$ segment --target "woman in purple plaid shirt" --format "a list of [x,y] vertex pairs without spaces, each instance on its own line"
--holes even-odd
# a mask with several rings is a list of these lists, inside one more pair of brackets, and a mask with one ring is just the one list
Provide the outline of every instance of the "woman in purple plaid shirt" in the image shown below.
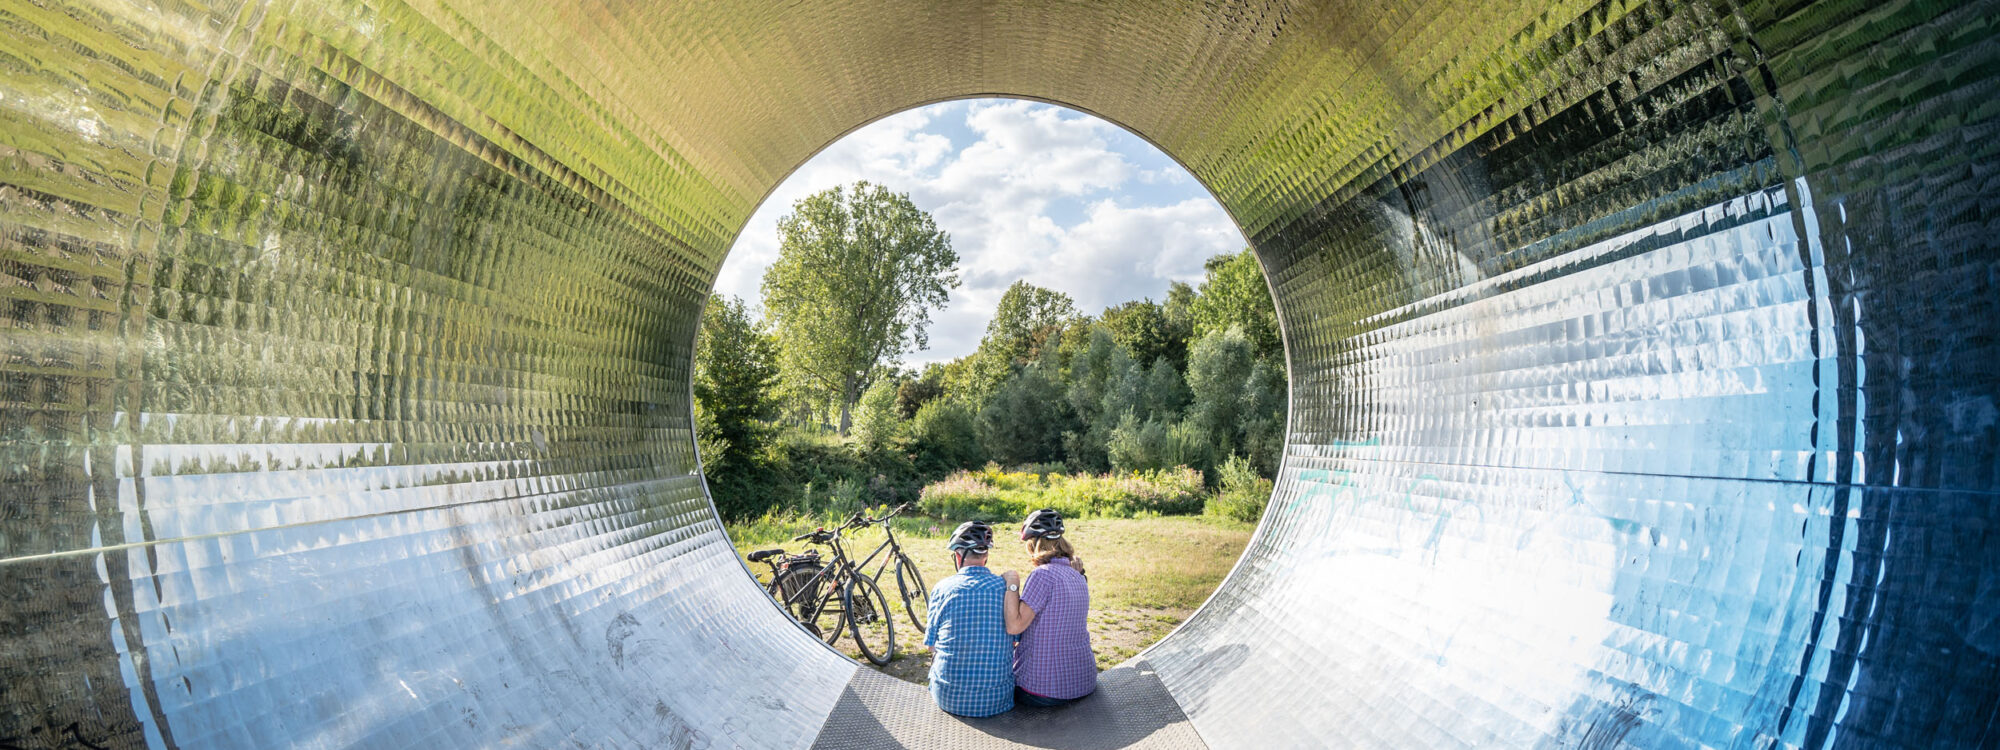
[[1059,706],[1088,696],[1096,688],[1097,670],[1086,621],[1089,605],[1089,594],[1083,568],[1064,532],[1061,516],[1051,508],[1033,511],[1023,523],[1021,534],[1035,567],[1023,586],[1014,570],[1002,574],[1008,586],[1003,601],[1007,632],[1022,636],[1014,652],[1015,702],[1022,705]]

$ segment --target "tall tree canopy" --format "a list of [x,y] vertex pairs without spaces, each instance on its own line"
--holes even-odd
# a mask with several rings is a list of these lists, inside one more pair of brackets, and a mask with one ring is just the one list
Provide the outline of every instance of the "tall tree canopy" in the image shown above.
[[947,365],[943,377],[946,391],[981,403],[1021,367],[1042,358],[1043,351],[1052,344],[1061,345],[1060,337],[1064,328],[1082,320],[1068,295],[1020,280],[1010,286],[1003,295],[975,353]]
[[839,433],[847,434],[854,404],[872,383],[882,365],[893,363],[904,352],[926,348],[930,311],[942,307],[959,281],[956,256],[947,234],[906,196],[864,181],[815,193],[794,204],[792,214],[779,219],[780,257],[764,275],[762,289],[768,314],[782,343],[781,369],[794,392],[820,394],[826,403],[837,404]]
[[1100,316],[1101,324],[1119,345],[1124,346],[1138,362],[1148,363],[1164,356],[1178,366],[1184,366],[1186,359],[1186,348],[1191,332],[1184,327],[1176,328],[1167,316],[1164,306],[1149,299],[1130,301],[1107,308]]
[[1226,331],[1233,326],[1240,326],[1259,357],[1282,359],[1282,346],[1272,299],[1260,266],[1251,250],[1247,249],[1235,254],[1214,256],[1206,262],[1207,277],[1188,309],[1192,322],[1191,339],[1197,340],[1212,334]]
[[1032,284],[1024,280],[1016,280],[1003,295],[988,325],[982,348],[989,347],[1011,364],[1024,364],[1037,358],[1050,337],[1078,314],[1069,295]]

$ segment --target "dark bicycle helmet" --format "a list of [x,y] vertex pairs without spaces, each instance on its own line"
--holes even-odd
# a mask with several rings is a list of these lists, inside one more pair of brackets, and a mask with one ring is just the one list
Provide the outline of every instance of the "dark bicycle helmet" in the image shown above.
[[948,544],[948,550],[955,552],[970,551],[980,554],[987,552],[992,545],[993,535],[989,525],[980,521],[968,521],[957,528],[953,533]]
[[1023,541],[1037,538],[1060,539],[1064,532],[1063,520],[1058,512],[1050,507],[1032,511],[1023,522],[1020,537]]

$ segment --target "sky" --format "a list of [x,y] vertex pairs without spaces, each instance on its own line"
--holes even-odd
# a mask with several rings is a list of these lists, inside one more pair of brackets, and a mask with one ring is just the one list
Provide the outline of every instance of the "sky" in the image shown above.
[[829,187],[865,179],[909,196],[916,207],[931,213],[959,256],[961,282],[945,309],[932,312],[929,349],[904,355],[907,366],[950,360],[973,352],[1005,288],[1020,279],[1070,295],[1081,312],[1095,315],[1110,305],[1141,298],[1163,299],[1171,281],[1199,282],[1207,257],[1242,250],[1246,240],[1217,202],[1188,172],[1147,142],[1106,121],[1066,108],[1021,100],[983,99],[943,103],[905,111],[860,128],[803,164],[766,199],[740,234],[717,278],[716,290],[759,307],[761,277],[778,255],[777,221],[801,198]]

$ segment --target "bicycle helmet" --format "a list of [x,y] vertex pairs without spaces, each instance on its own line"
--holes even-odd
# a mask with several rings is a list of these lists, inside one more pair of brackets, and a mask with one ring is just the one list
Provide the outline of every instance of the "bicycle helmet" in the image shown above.
[[989,525],[980,521],[969,521],[960,525],[953,533],[948,544],[948,550],[955,553],[969,551],[978,554],[985,554],[992,545],[993,535]]
[[1043,508],[1031,512],[1023,522],[1020,537],[1023,541],[1037,538],[1060,539],[1064,532],[1063,520],[1056,510],[1049,508]]

